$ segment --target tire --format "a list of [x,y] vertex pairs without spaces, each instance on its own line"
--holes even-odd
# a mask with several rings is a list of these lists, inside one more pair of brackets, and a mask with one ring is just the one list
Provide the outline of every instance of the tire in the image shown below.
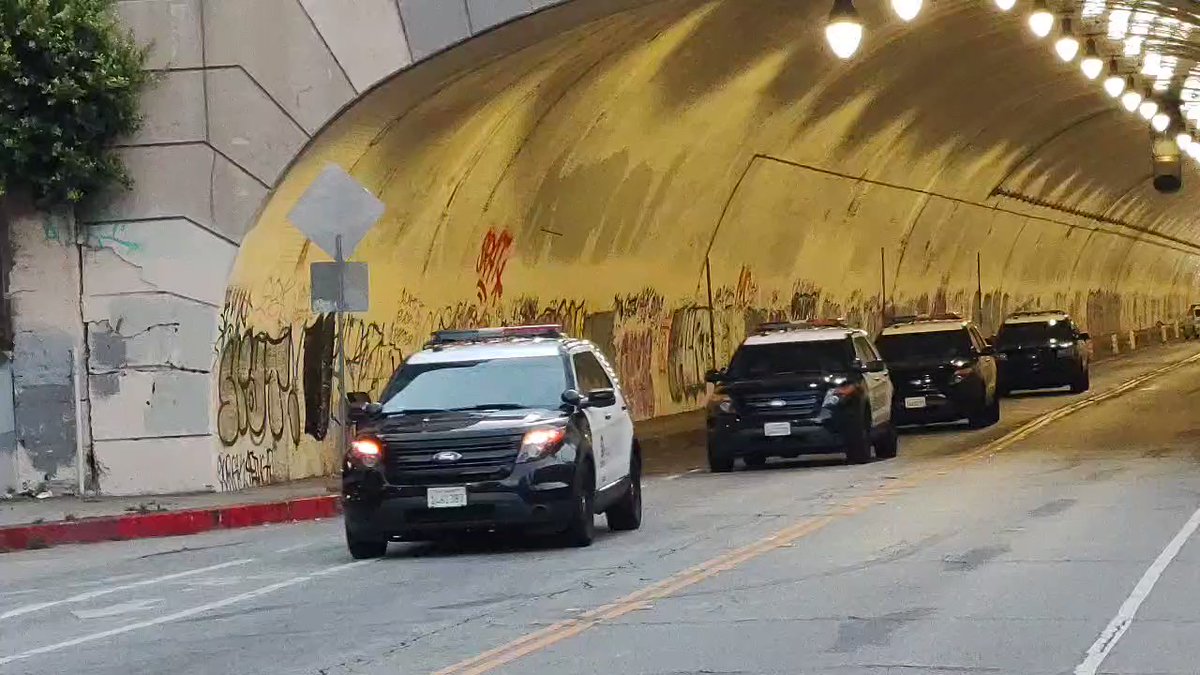
[[886,430],[882,436],[876,442],[874,448],[875,456],[880,459],[891,459],[896,457],[898,453],[898,434],[895,426],[889,422]]
[[373,559],[382,557],[386,554],[388,541],[384,540],[362,539],[354,537],[347,527],[346,534],[347,545],[352,558],[359,560]]
[[635,451],[631,458],[629,490],[622,496],[621,500],[614,505],[605,512],[606,519],[610,530],[617,531],[632,531],[640,528],[642,516],[641,459]]
[[574,506],[571,517],[566,528],[562,534],[563,543],[568,547],[581,548],[590,546],[594,540],[595,528],[594,510],[595,488],[594,471],[589,464],[585,464],[580,474],[575,495],[573,497]]
[[1085,369],[1071,384],[1071,393],[1082,393],[1088,391],[1090,388],[1090,372]]
[[767,459],[766,455],[758,454],[752,454],[744,457],[743,460],[746,466],[755,468],[765,466]]
[[734,460],[733,455],[720,445],[710,438],[707,445],[707,451],[709,467],[712,473],[727,473],[732,471],[734,467]]
[[857,430],[852,430],[845,443],[847,462],[851,464],[863,464],[869,462],[872,457],[872,445],[870,437],[870,413],[865,413],[866,420],[857,426]]

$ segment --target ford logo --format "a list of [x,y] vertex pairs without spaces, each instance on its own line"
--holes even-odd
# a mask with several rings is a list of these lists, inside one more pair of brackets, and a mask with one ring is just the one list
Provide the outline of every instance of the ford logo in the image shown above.
[[786,401],[780,399],[776,399],[770,401],[769,406],[777,408],[786,406]]
[[433,456],[433,460],[437,462],[444,462],[446,463],[459,461],[463,457],[460,453],[452,451],[442,451]]

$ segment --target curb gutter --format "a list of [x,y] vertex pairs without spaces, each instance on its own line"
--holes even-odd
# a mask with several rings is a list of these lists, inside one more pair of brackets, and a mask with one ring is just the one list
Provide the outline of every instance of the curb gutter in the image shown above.
[[22,550],[40,549],[67,544],[80,544],[196,534],[208,531],[249,527],[268,524],[312,520],[333,517],[341,513],[340,496],[330,495],[295,499],[281,502],[248,504],[143,514],[129,514],[46,523],[20,525],[0,528],[0,553]]

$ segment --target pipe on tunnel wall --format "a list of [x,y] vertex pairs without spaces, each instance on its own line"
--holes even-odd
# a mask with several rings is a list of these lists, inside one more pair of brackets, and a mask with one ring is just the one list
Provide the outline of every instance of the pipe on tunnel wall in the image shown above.
[[[350,321],[346,344],[350,389],[378,393],[394,369],[438,327],[555,321],[601,345],[616,364],[638,419],[683,412],[701,405],[704,370],[727,359],[750,327],[765,319],[837,315],[874,330],[886,312],[974,310],[988,330],[1010,311],[1051,306],[1068,310],[1096,335],[1138,329],[1178,317],[1193,297],[1200,253],[1183,198],[1129,191],[1130,181],[1147,172],[1143,129],[1128,117],[1100,116],[1060,133],[1062,110],[1091,111],[1104,102],[1076,73],[1061,72],[1046,49],[1031,46],[1016,17],[997,17],[975,2],[942,3],[915,28],[930,40],[895,30],[878,36],[852,65],[833,64],[819,37],[821,7],[780,0],[663,0],[622,4],[611,13],[537,34],[550,36],[474,63],[451,52],[393,78],[366,95],[318,135],[288,171],[241,247],[222,313],[215,381],[221,488],[333,472],[337,420],[330,421],[332,325],[309,311],[307,266],[323,257],[286,220],[291,207],[328,161],[344,166],[389,206],[355,257],[371,265],[372,309]],[[526,23],[563,21],[566,11],[527,18],[477,40],[507,40]]]

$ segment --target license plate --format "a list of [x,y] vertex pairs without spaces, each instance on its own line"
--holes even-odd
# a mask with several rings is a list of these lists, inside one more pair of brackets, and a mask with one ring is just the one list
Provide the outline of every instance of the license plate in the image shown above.
[[905,398],[904,403],[906,409],[921,409],[926,407],[926,399],[923,397],[911,397]]
[[791,425],[787,422],[774,422],[764,424],[764,435],[770,437],[789,436],[791,433]]
[[463,507],[467,505],[467,493],[465,487],[449,487],[447,488],[428,488],[427,495],[427,504],[430,509]]

